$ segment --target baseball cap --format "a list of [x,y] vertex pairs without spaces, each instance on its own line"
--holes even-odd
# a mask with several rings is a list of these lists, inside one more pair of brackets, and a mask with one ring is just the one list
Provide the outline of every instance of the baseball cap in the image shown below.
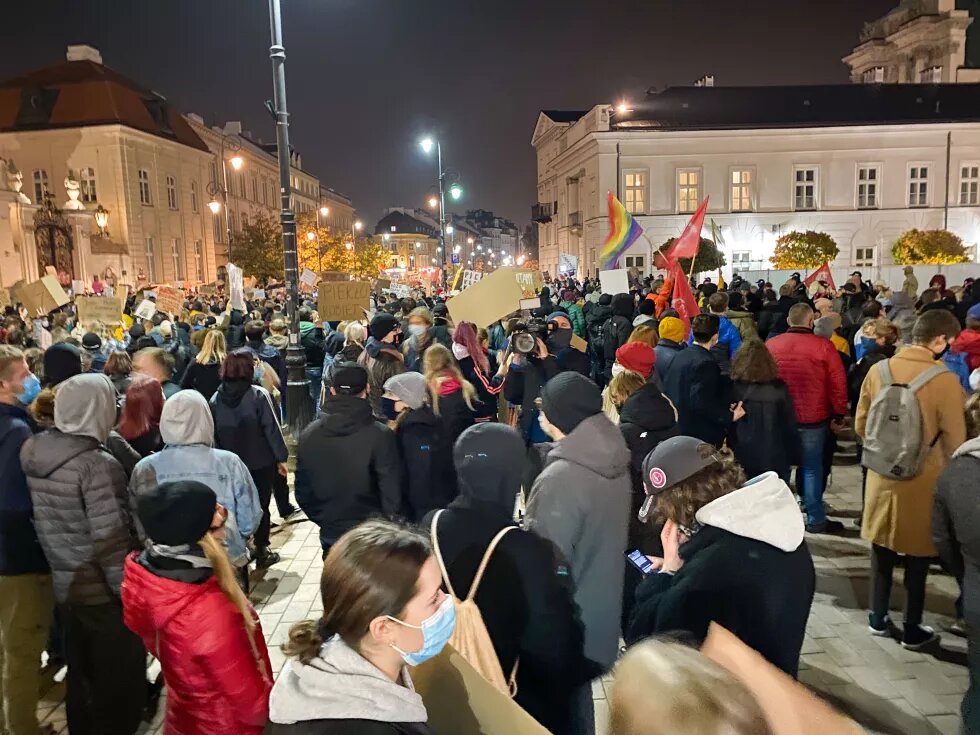
[[333,375],[332,386],[337,394],[353,396],[359,395],[364,392],[368,384],[368,375],[367,370],[363,367],[354,363],[343,363],[338,366]]
[[675,486],[700,471],[722,460],[714,446],[690,436],[676,436],[663,441],[647,455],[643,463],[643,480],[646,493],[651,496],[656,496]]

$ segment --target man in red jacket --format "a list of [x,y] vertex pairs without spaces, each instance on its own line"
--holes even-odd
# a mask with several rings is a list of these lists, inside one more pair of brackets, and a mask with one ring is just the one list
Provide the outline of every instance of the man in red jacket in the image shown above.
[[829,429],[836,431],[840,429],[840,421],[848,411],[845,373],[840,358],[831,342],[813,334],[814,313],[810,306],[803,302],[790,307],[787,319],[789,331],[771,339],[766,343],[778,366],[779,377],[786,383],[794,404],[801,442],[802,454],[797,471],[802,474],[802,484],[807,521],[806,530],[811,533],[828,533],[843,531],[843,523],[827,519],[823,504],[826,476],[824,469],[824,451]]

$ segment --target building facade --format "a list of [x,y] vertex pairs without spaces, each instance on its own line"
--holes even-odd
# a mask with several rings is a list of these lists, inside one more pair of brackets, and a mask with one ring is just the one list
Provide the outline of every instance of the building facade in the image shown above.
[[[330,188],[320,185],[319,204],[321,210],[320,225],[330,228],[331,232],[344,233],[350,233],[354,225],[356,212],[353,207],[351,199],[345,195]],[[321,213],[325,206],[326,214]]]

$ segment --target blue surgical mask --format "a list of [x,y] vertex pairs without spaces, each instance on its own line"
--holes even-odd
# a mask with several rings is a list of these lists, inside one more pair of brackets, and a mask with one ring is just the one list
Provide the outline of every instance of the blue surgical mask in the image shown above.
[[264,364],[260,364],[254,367],[254,375],[253,382],[257,383],[261,382],[264,375]]
[[399,412],[396,407],[397,401],[394,399],[382,397],[381,404],[382,413],[384,417],[390,420],[394,420],[398,418]]
[[36,398],[41,391],[41,383],[37,376],[32,373],[24,380],[21,391],[16,397],[19,402],[24,405],[30,405]]
[[456,612],[453,598],[447,595],[437,611],[432,615],[424,620],[420,626],[411,625],[391,616],[386,616],[391,620],[408,627],[423,630],[423,644],[421,650],[414,652],[406,652],[391,644],[392,648],[398,652],[409,666],[417,666],[439,654],[448,642],[454,630],[456,622]]
[[408,333],[412,336],[420,336],[425,333],[426,329],[426,325],[408,325]]

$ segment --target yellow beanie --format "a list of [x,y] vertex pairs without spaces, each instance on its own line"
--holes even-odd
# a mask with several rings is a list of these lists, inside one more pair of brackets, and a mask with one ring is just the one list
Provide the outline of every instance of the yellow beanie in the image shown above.
[[686,335],[686,329],[684,324],[679,318],[673,317],[664,317],[659,324],[659,334],[660,338],[667,339],[679,343],[684,342]]

